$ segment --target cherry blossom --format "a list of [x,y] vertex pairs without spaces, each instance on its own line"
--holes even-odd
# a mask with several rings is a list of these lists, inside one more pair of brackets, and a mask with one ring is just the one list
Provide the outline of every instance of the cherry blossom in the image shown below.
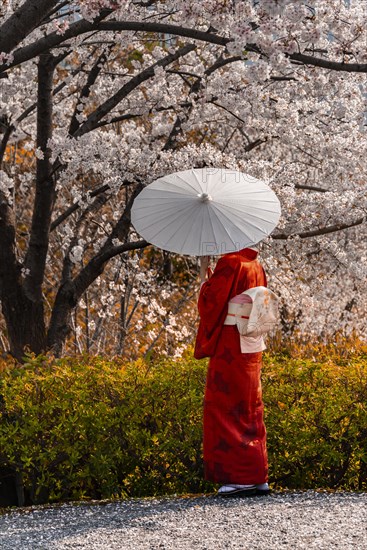
[[[26,345],[55,348],[57,352],[87,349],[94,353],[125,353],[128,358],[153,351],[177,355],[191,342],[196,329],[197,259],[164,256],[160,250],[152,252],[128,222],[129,209],[139,189],[165,174],[193,167],[224,167],[242,171],[266,181],[279,196],[283,215],[274,233],[261,244],[260,256],[268,275],[269,286],[281,297],[281,329],[286,336],[302,334],[327,340],[340,330],[349,336],[354,330],[365,339],[366,282],[366,71],[366,8],[361,1],[316,0],[311,3],[291,0],[221,1],[80,0],[75,2],[39,1],[37,14],[27,10],[35,0],[8,2],[0,20],[0,265],[0,282],[6,281],[2,296],[2,341],[18,357]],[[13,291],[30,326],[38,319],[40,334],[18,334],[7,298]],[[45,173],[50,186],[43,217],[35,218],[35,206]],[[24,34],[17,29],[16,20],[23,21]]]

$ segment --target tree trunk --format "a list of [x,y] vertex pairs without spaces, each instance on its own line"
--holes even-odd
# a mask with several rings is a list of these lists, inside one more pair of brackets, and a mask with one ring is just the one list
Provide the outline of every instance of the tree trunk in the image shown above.
[[75,286],[72,281],[68,281],[62,285],[57,294],[53,308],[52,314],[47,336],[47,347],[52,350],[57,356],[61,355],[64,343],[71,330],[70,325],[70,320],[71,314],[77,304],[77,300]]
[[23,266],[25,278],[21,279],[22,266],[19,261],[16,240],[16,219],[14,207],[4,193],[0,191],[0,238],[2,245],[0,251],[0,297],[2,304],[2,310],[7,326],[7,334],[10,346],[10,353],[19,360],[23,359],[25,350],[31,351],[37,354],[46,351],[46,334],[42,288],[48,248],[51,215],[55,198],[55,180],[51,177],[50,150],[46,144],[52,136],[52,101],[53,77],[55,66],[52,54],[47,53],[40,56],[38,64],[37,138],[37,146],[43,151],[43,159],[37,159],[36,180],[36,188],[31,230],[29,243]]
[[10,353],[19,360],[22,360],[26,347],[38,354],[45,349],[45,330],[42,299],[33,301],[26,297],[21,284],[21,267],[17,259],[15,239],[15,218],[14,211],[4,194],[0,191],[0,239],[2,244],[0,248],[0,297],[2,310],[7,326],[7,336],[10,346]]
[[31,300],[36,302],[42,300],[42,291],[49,241],[51,219],[56,195],[55,189],[56,185],[55,177],[51,175],[52,171],[51,160],[51,150],[48,146],[48,142],[52,137],[53,79],[55,64],[52,54],[47,53],[40,56],[38,64],[38,89],[37,112],[37,147],[43,152],[43,158],[37,158],[36,165],[36,187],[29,244],[24,263],[27,272],[23,286],[26,294]]
[[7,334],[10,346],[10,353],[21,362],[26,351],[31,351],[37,354],[46,351],[46,333],[44,319],[44,310],[42,301],[32,301],[26,297],[21,286],[16,283],[6,285],[8,292],[2,294],[2,310],[7,326]]

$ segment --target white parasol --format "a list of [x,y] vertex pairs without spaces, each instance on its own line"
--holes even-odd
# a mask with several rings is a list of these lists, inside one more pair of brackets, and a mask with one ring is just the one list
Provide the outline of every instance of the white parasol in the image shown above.
[[279,200],[269,186],[262,181],[241,172],[218,168],[205,168],[203,169],[192,169],[171,174],[158,179],[143,189],[134,202],[131,213],[132,223],[136,231],[145,239],[156,246],[168,251],[195,256],[220,255],[254,245],[270,234],[277,224],[281,213]]

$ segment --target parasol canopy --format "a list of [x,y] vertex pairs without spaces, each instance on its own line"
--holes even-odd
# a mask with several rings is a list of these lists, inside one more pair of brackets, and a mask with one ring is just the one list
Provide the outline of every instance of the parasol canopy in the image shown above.
[[131,213],[132,224],[137,232],[147,241],[164,250],[192,256],[221,255],[254,245],[270,234],[277,224],[281,213],[280,202],[269,186],[262,181],[244,173],[220,168],[203,168],[186,170],[161,177],[143,189],[134,202]]

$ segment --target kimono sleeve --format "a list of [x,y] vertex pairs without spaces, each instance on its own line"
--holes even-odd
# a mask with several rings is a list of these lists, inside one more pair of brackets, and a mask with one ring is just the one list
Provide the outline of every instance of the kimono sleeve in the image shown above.
[[198,302],[198,309],[200,317],[200,322],[196,342],[194,354],[196,358],[200,358],[213,355],[215,350],[217,339],[224,322],[228,309],[228,302],[232,295],[240,266],[237,262],[233,264],[222,258],[218,262],[213,274],[210,279],[203,284],[200,291]]

